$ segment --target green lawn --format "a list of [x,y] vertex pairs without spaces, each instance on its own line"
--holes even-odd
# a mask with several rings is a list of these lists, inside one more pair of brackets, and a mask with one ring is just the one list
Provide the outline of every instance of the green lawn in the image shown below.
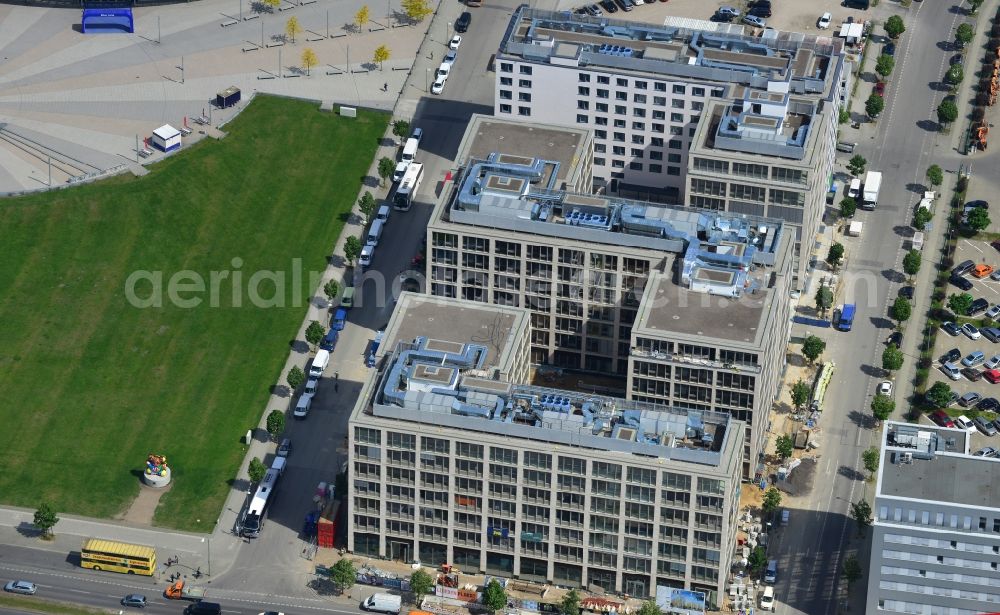
[[[166,454],[174,472],[175,487],[162,498],[155,521],[159,525],[196,530],[210,530],[244,453],[240,438],[257,422],[305,312],[309,271],[322,272],[387,124],[388,115],[359,110],[356,120],[323,113],[312,103],[260,96],[225,129],[229,134],[221,141],[207,140],[152,167],[146,178],[122,177],[62,191],[0,201],[0,425],[0,502],[31,507],[48,500],[60,511],[108,518],[123,511],[139,489],[137,476],[149,452]],[[188,309],[172,305],[165,291],[161,308],[136,308],[126,300],[126,280],[135,271],[163,272],[164,285],[179,270],[195,271],[209,284],[209,271],[234,271],[233,259],[242,259],[242,307],[234,307],[233,274],[219,284],[218,307],[211,307],[209,292],[183,294],[205,298],[200,306]],[[285,272],[284,307],[254,308],[245,289],[252,273],[262,270]],[[292,287],[293,259],[301,259],[304,283]],[[261,295],[272,296],[274,283],[264,282]],[[136,288],[142,296],[149,296],[149,282]]]

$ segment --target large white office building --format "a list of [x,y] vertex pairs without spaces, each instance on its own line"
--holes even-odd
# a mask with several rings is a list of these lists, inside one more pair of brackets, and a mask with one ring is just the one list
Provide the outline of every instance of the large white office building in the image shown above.
[[976,615],[1000,611],[1000,459],[973,455],[970,449],[973,435],[963,430],[894,422],[885,424],[873,510],[874,518],[866,613],[912,613],[928,615]]

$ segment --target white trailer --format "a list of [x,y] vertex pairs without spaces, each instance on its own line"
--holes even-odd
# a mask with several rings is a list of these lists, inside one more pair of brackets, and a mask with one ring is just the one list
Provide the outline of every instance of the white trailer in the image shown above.
[[862,233],[863,225],[862,221],[852,221],[849,226],[848,235],[854,237],[860,237]]
[[911,240],[911,249],[921,251],[924,243],[924,232],[915,232]]
[[863,189],[862,207],[866,209],[874,209],[877,205],[878,198],[881,185],[882,177],[881,172],[874,171],[870,171],[866,174]]

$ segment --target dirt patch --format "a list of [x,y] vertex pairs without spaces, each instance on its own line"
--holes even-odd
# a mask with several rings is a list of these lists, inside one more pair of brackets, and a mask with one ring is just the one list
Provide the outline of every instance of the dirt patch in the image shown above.
[[139,494],[131,503],[126,511],[117,518],[122,521],[137,525],[141,525],[152,526],[154,514],[159,502],[160,498],[172,488],[172,483],[163,488],[154,488],[144,485],[141,486]]

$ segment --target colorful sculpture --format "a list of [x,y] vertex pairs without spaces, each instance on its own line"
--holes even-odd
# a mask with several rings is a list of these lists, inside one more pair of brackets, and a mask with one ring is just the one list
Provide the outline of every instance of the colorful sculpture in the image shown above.
[[146,467],[143,478],[145,483],[154,487],[165,487],[170,481],[171,475],[171,471],[168,465],[166,456],[150,453],[147,457]]

